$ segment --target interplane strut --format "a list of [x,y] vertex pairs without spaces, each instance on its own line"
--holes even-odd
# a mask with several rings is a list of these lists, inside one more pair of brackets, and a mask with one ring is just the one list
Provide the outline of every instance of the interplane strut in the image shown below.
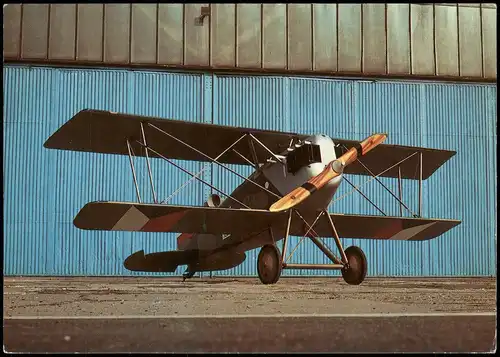
[[249,182],[276,197],[281,198],[280,196],[251,180],[247,178],[233,170],[207,155],[181,140],[177,138],[169,133],[159,128],[152,124],[148,123],[149,126],[163,133],[171,138],[175,140],[206,158],[212,162],[231,172],[246,181]]
[[[166,203],[167,202],[184,187],[188,184],[194,179],[203,173],[210,165],[211,164],[205,164],[205,166],[194,176],[187,181],[178,189],[175,192],[162,202],[162,203]],[[247,136],[247,134],[245,134],[242,136],[227,148],[214,159],[216,160],[220,159],[225,153],[232,149],[234,152],[234,146]]]
[[[415,217],[417,216],[412,210],[405,205],[401,198],[396,197],[396,195],[379,180],[374,174],[358,157],[357,159],[356,159],[359,163],[366,171],[370,173],[370,174],[377,182],[381,184],[381,186],[385,189],[399,202],[401,206],[405,208]],[[399,165],[398,163],[398,183],[400,196],[402,196],[401,175],[400,163]],[[418,187],[421,187],[421,178],[422,170],[420,170],[420,186]],[[422,153],[420,153],[420,159],[421,161],[422,159]],[[422,168],[422,164],[420,160],[420,167],[421,168]],[[343,146],[345,150],[346,149],[347,149],[344,144]],[[401,216],[402,214],[402,209],[400,206],[401,210]]]

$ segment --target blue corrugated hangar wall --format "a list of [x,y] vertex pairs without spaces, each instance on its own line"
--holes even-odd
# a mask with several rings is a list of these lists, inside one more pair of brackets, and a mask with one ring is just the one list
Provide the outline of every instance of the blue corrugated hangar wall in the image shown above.
[[[360,140],[375,132],[388,132],[387,143],[454,150],[458,153],[423,184],[423,216],[458,219],[464,223],[433,241],[417,242],[344,239],[343,246],[358,245],[368,254],[370,276],[496,276],[496,85],[369,82],[277,77],[221,76],[159,72],[5,66],[4,71],[4,275],[144,275],[127,271],[122,261],[133,252],[144,248],[145,253],[176,249],[175,234],[82,231],[73,226],[73,218],[85,203],[96,200],[137,201],[127,157],[43,149],[44,141],[79,110],[90,108],[209,123],[309,133],[324,133],[334,137]],[[158,197],[172,204],[202,205],[211,189],[193,181],[174,196],[168,197],[190,177],[162,160],[151,160]],[[380,214],[366,200],[344,182],[329,209],[333,212]],[[360,189],[389,215],[399,215],[399,204],[374,179]],[[204,171],[203,178],[227,192],[241,182],[238,177],[217,167]],[[322,253],[305,239],[294,252],[292,262],[328,263]],[[403,185],[403,200],[414,212],[418,211],[418,183],[404,180]],[[256,275],[256,249],[241,266],[216,275]],[[152,202],[145,161],[137,159],[143,201]],[[206,164],[194,162],[180,162],[188,171],[197,172]],[[323,271],[284,271],[288,275],[337,274]],[[352,183],[361,184],[368,180],[367,176],[350,176]],[[397,193],[397,180],[382,179],[385,184]],[[243,174],[250,174],[250,167],[232,166]],[[300,240],[295,236],[289,248],[290,252]],[[183,266],[175,274],[183,273]]]

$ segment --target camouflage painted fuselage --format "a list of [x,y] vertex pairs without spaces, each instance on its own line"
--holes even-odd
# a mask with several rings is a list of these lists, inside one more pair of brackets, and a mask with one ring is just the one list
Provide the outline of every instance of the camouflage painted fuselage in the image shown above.
[[[277,200],[297,187],[302,185],[311,178],[317,175],[332,161],[336,159],[336,153],[334,143],[329,136],[321,135],[314,135],[305,140],[320,146],[321,161],[304,166],[294,173],[289,173],[282,163],[266,163],[247,178],[277,195],[276,196],[247,181],[245,181],[232,192],[231,196],[253,209],[262,209],[267,210]],[[197,251],[199,255],[197,263],[189,265],[188,269],[193,271],[216,270],[225,270],[241,264],[245,258],[244,252],[284,238],[282,232],[285,227],[271,227],[257,234],[243,236],[239,235],[190,234],[184,233],[177,237],[178,250],[185,251]],[[311,224],[319,211],[327,208],[342,179],[341,175],[330,182],[297,207],[298,212]],[[228,197],[218,207],[231,208],[242,208],[244,207]],[[283,156],[288,153],[284,151]]]

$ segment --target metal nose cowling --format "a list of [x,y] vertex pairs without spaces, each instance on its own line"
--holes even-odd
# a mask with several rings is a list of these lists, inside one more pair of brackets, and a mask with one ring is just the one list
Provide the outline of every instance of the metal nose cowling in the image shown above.
[[329,181],[342,174],[345,168],[359,157],[364,155],[383,142],[387,138],[387,134],[373,134],[358,144],[347,151],[347,152],[337,159],[332,161],[322,172],[288,194],[273,204],[269,209],[270,211],[275,212],[284,211],[294,207],[302,202],[314,192],[320,189],[329,182]]

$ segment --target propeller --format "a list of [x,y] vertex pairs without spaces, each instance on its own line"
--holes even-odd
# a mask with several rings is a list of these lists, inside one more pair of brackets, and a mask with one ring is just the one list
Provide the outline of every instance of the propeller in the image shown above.
[[301,186],[296,188],[288,194],[273,204],[269,209],[270,211],[274,212],[285,211],[301,203],[314,192],[320,189],[333,179],[341,175],[344,171],[345,167],[355,161],[358,157],[364,155],[383,142],[386,138],[388,134],[374,134],[367,138],[347,151],[347,152],[337,159],[329,163],[322,172],[305,183]]

